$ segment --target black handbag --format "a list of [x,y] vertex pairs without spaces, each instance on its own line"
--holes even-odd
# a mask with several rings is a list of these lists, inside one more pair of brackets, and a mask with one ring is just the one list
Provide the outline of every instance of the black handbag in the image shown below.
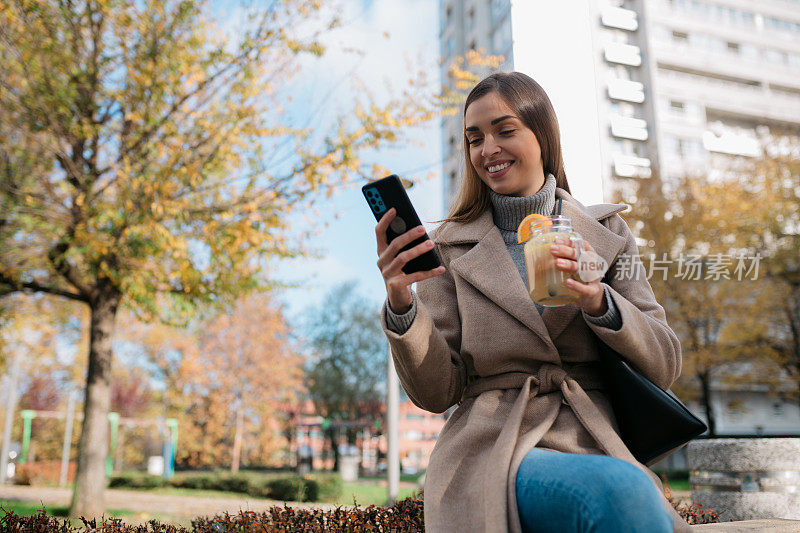
[[642,464],[650,465],[667,456],[707,430],[706,424],[688,410],[684,404],[669,391],[665,391],[635,370],[618,353],[599,340],[598,347],[608,387],[606,392],[610,400],[619,426],[621,438],[636,459]]

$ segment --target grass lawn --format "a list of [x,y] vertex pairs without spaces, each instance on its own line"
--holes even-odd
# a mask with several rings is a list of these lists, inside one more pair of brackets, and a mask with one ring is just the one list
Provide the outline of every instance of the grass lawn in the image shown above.
[[[362,482],[358,483],[344,483],[344,486],[341,497],[333,503],[341,505],[353,505],[354,499],[360,506],[377,505],[387,505],[387,487],[373,483]],[[419,489],[400,487],[398,497],[401,500],[409,496]]]
[[[387,505],[387,487],[378,485],[377,481],[366,480],[361,482],[349,483],[344,483],[341,497],[331,502],[339,505],[352,505],[354,498],[360,506],[377,505]],[[216,498],[251,498],[253,497],[240,493],[210,490],[203,490],[166,487],[151,489],[133,489],[121,486],[119,490],[145,490],[154,494],[185,496],[192,496]],[[403,487],[399,487],[399,499],[404,499],[419,489]]]
[[688,479],[676,479],[674,480],[668,480],[668,484],[671,489],[675,491],[690,491],[691,489],[690,484]]
[[[40,503],[27,502],[10,500],[1,500],[0,507],[7,511],[12,511],[19,515],[28,515],[35,514],[44,507],[49,515],[63,517],[68,516],[68,507],[56,506],[44,506]],[[109,510],[108,515],[115,517],[129,517],[135,515],[135,512],[127,510]]]

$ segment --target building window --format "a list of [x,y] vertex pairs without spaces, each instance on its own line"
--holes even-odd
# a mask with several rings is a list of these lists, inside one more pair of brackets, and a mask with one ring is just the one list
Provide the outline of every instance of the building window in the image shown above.
[[768,49],[764,51],[764,56],[766,60],[772,63],[782,64],[786,64],[788,61],[788,57],[785,52],[773,49]]
[[777,402],[773,404],[773,416],[778,417],[783,417],[784,414],[784,410],[783,403]]
[[683,114],[685,111],[685,105],[683,102],[672,100],[670,100],[669,104],[669,108],[671,112]]
[[727,47],[728,51],[732,53],[739,54],[740,52],[740,47],[739,43],[731,42],[727,42]]
[[474,27],[475,19],[475,8],[471,7],[468,12],[467,17],[467,23],[466,27],[467,31],[471,31]]
[[477,49],[476,41],[474,40],[472,40],[469,45],[469,50],[476,51]]
[[688,42],[689,37],[687,33],[683,32],[676,31],[672,31],[671,36],[672,34],[672,39],[677,42]]

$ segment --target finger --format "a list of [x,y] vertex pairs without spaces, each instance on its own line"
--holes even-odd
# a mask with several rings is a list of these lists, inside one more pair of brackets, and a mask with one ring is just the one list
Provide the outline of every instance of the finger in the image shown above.
[[571,289],[583,296],[591,297],[596,296],[599,283],[597,282],[592,282],[588,284],[570,278],[565,280],[565,284]]
[[583,241],[584,245],[584,249],[587,251],[589,251],[594,252],[594,248],[592,246],[588,241],[585,240]]
[[[392,262],[400,250],[410,243],[422,237],[425,233],[424,227],[420,225],[402,234],[396,238],[387,246],[381,251],[379,251],[379,258],[378,263],[379,269]],[[425,242],[431,242],[433,241],[427,240]]]
[[402,248],[414,241],[425,235],[425,229],[421,224],[409,230],[395,238],[389,245],[389,247],[393,254],[398,254]]
[[394,274],[401,270],[403,266],[413,259],[434,248],[433,241],[427,240],[397,255],[388,265],[384,272],[388,272],[390,274]]
[[396,215],[396,208],[391,208],[382,216],[375,228],[377,242],[378,244],[378,253],[380,254],[383,249],[387,246],[386,239],[386,231],[392,221]]
[[407,277],[409,284],[418,282],[427,279],[438,276],[445,273],[445,267],[441,266],[434,269],[426,271],[421,271],[411,274]]
[[567,272],[577,272],[578,268],[577,262],[572,260],[560,258],[556,259],[555,263],[558,269]]
[[550,249],[552,254],[557,257],[561,257],[569,259],[577,259],[577,252],[573,247],[559,244],[554,244],[556,245],[551,245]]

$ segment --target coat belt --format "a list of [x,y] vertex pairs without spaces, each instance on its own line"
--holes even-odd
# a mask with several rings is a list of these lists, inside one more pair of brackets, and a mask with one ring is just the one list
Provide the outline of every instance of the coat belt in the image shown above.
[[467,386],[464,395],[464,399],[477,396],[484,392],[492,390],[521,389],[528,378],[532,377],[532,389],[537,394],[547,394],[561,390],[561,384],[568,378],[572,379],[578,383],[584,391],[589,390],[605,390],[605,385],[601,377],[601,371],[599,363],[584,363],[569,365],[562,367],[548,363],[542,363],[535,373],[521,372],[509,372],[490,376],[474,378]]
[[511,410],[510,421],[516,421],[517,431],[528,401],[535,396],[561,391],[565,402],[569,405],[579,421],[592,436],[600,447],[609,455],[636,463],[634,458],[608,420],[586,393],[586,390],[601,390],[605,388],[599,363],[588,363],[560,366],[550,363],[541,363],[535,374],[523,372],[511,372],[485,377],[480,377],[468,384],[464,394],[464,399],[474,397],[491,390],[521,389]]

